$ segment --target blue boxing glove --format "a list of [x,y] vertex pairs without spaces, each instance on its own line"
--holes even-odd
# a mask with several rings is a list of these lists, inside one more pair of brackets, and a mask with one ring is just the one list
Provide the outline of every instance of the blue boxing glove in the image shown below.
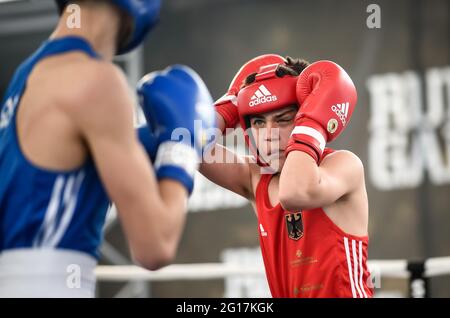
[[160,72],[153,72],[143,77],[138,84],[138,94],[140,103],[152,134],[156,139],[156,157],[154,164],[156,175],[159,180],[166,178],[176,180],[185,186],[190,195],[193,189],[195,172],[198,167],[200,157],[208,139],[206,134],[207,130],[215,129],[215,113],[212,98],[206,86],[198,74],[187,66],[173,65]]
[[141,144],[144,148],[152,163],[153,162],[154,162],[156,157],[157,149],[157,140],[155,136],[153,134],[150,128],[146,125],[145,125],[136,129],[136,133],[139,140]]

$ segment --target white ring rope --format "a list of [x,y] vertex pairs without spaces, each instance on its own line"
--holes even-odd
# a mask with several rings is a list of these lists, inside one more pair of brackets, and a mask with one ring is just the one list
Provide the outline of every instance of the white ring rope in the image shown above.
[[[201,280],[222,279],[235,276],[260,276],[265,274],[263,266],[253,266],[233,264],[215,263],[199,263],[197,264],[177,264],[171,265],[156,271],[149,271],[135,265],[117,266],[97,266],[95,273],[99,281],[159,281],[194,280]],[[397,278],[409,278],[410,272],[407,270],[408,260],[371,260],[368,265],[371,271],[376,270],[382,277]],[[438,258],[430,258],[425,261],[425,270],[424,277],[430,277],[444,275],[450,275],[450,257],[440,257]]]
[[430,258],[425,261],[425,271],[424,276],[427,277],[432,277],[437,276],[446,275],[450,274],[450,257],[440,257],[438,258]]
[[156,271],[149,271],[135,265],[115,266],[97,266],[95,273],[98,280],[105,281],[129,281],[134,280],[163,281],[186,280],[199,280],[222,279],[231,276],[247,275],[248,276],[257,276],[264,275],[264,268],[259,266],[245,266],[217,263],[201,263],[197,264],[177,264],[171,265]]

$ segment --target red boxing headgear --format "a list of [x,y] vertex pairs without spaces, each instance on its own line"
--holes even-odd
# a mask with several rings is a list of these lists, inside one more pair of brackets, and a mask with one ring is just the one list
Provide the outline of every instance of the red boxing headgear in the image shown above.
[[297,76],[286,75],[282,77],[278,77],[276,73],[279,64],[272,64],[261,67],[255,78],[254,82],[240,90],[237,97],[237,103],[241,126],[244,131],[245,140],[249,148],[255,156],[259,165],[264,166],[268,165],[259,156],[255,141],[248,133],[250,126],[250,121],[249,116],[269,112],[291,105],[298,105],[296,94],[296,90]]

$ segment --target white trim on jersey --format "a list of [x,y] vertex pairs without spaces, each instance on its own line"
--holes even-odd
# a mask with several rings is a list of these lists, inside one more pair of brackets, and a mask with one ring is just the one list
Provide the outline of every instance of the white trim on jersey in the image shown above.
[[[33,242],[33,247],[56,247],[66,231],[72,219],[76,206],[80,189],[86,173],[82,170],[76,175],[72,175],[66,180],[64,176],[61,175],[56,178],[49,203],[46,210],[44,220]],[[64,209],[59,219],[59,224],[57,224],[57,220],[58,212],[62,209]],[[62,199],[61,196],[62,191],[63,193]]]
[[344,237],[344,243],[345,247],[346,257],[348,268],[349,277],[352,293],[353,298],[356,298],[356,295],[354,283],[352,274],[351,259],[350,261],[349,251],[348,238],[346,237]]
[[[40,246],[48,246],[48,243],[52,238],[57,230],[56,227],[57,220],[57,216],[62,207],[66,205],[69,195],[72,190],[74,178],[72,175],[67,180],[64,186],[63,198],[61,204],[60,193],[58,193],[58,197],[56,199],[58,202],[57,208],[51,211],[52,212],[52,216],[49,222],[46,222],[45,230],[43,238],[41,241]],[[65,215],[63,214],[61,218]],[[47,219],[47,214],[46,217]]]
[[63,213],[58,227],[53,233],[52,237],[49,238],[49,240],[44,242],[45,247],[56,247],[62,238],[66,231],[74,214],[78,198],[79,191],[81,187],[82,182],[84,179],[85,175],[84,171],[80,171],[77,176],[71,176],[69,181],[71,186],[67,186],[64,195],[64,203],[65,209]]
[[362,241],[359,241],[359,258],[360,276],[360,282],[362,291],[364,295],[364,298],[368,298],[367,294],[364,287],[363,280],[363,274],[362,257],[363,254],[362,249]]
[[[362,241],[358,241],[358,249],[356,246],[356,240],[352,240],[351,249],[350,251],[349,239],[346,237],[344,237],[344,243],[346,255],[349,277],[352,293],[353,298],[368,298],[367,294],[364,288],[363,280],[363,276],[364,270],[362,264]],[[352,265],[352,256],[353,258],[353,268]],[[359,270],[359,275],[357,274]]]
[[33,242],[33,247],[39,247],[44,238],[47,236],[47,232],[49,228],[54,222],[59,206],[60,196],[62,189],[64,186],[65,181],[63,176],[58,176],[55,181],[52,192],[45,214],[44,220]]
[[352,239],[353,263],[354,261],[354,277],[356,289],[358,292],[360,298],[364,297],[363,296],[361,290],[358,272],[358,259],[356,245],[356,241]]

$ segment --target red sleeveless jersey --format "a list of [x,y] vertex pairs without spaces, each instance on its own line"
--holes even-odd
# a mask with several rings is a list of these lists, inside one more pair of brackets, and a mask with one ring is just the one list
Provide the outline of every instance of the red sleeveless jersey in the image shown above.
[[277,206],[271,207],[268,192],[268,188],[272,175],[261,175],[256,192],[256,204],[259,226],[260,245],[264,262],[267,280],[273,297],[345,297],[364,298],[373,296],[373,290],[367,286],[370,281],[370,274],[367,267],[368,247],[368,236],[360,237],[348,234],[341,230],[326,214],[321,208],[299,211],[285,211],[278,202]]

